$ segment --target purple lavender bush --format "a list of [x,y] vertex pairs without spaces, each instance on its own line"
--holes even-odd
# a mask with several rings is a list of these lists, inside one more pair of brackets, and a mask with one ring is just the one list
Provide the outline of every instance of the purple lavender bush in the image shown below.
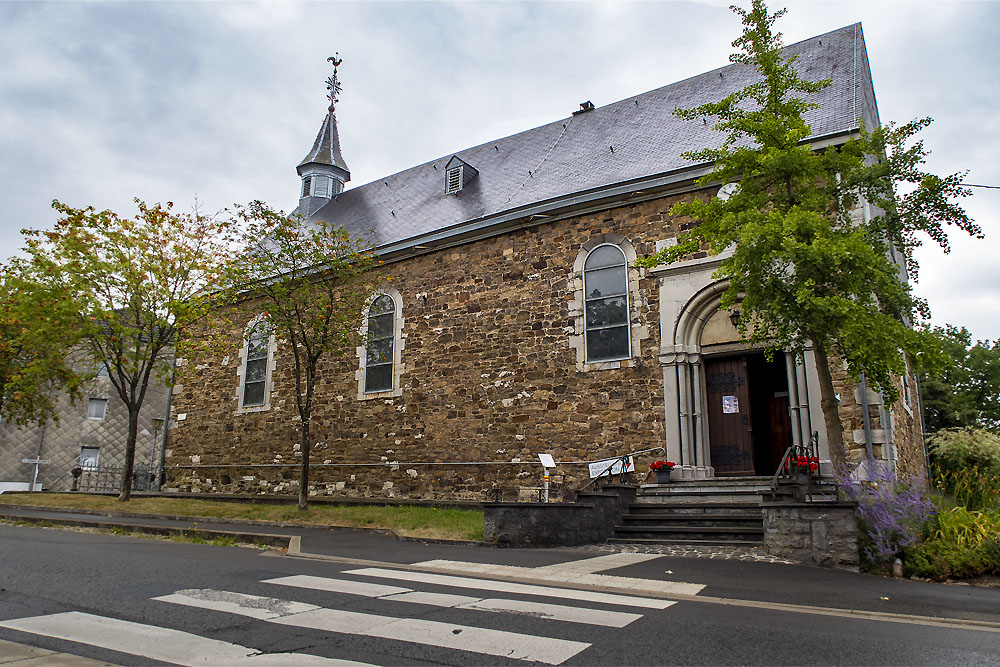
[[929,524],[936,513],[936,507],[917,486],[898,480],[893,472],[872,459],[867,459],[858,467],[868,471],[867,480],[860,480],[845,470],[838,472],[836,478],[841,491],[847,498],[858,503],[857,515],[863,568],[872,572],[884,572],[890,569],[894,560],[903,554],[905,549],[917,545],[926,537]]

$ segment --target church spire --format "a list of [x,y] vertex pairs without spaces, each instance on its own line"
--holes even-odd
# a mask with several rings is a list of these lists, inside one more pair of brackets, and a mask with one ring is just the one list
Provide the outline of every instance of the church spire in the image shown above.
[[350,180],[350,172],[342,156],[335,114],[335,106],[339,99],[342,88],[338,76],[338,69],[342,62],[338,54],[327,59],[334,67],[333,74],[326,79],[327,95],[329,102],[328,112],[317,135],[311,150],[296,168],[302,180],[302,185],[298,211],[306,216],[317,210],[331,198],[343,191],[345,183]]

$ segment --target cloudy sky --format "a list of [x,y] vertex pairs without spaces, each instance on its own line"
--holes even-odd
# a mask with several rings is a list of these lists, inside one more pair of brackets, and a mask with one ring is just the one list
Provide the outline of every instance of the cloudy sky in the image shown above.
[[[458,150],[568,116],[583,100],[606,104],[724,65],[741,25],[724,2],[700,2],[234,3],[0,2],[0,259],[15,253],[21,244],[20,228],[50,226],[55,220],[51,199],[132,213],[132,197],[190,208],[196,199],[206,212],[258,198],[289,211],[297,202],[299,181],[294,168],[308,150],[326,110],[324,79],[331,73],[325,58],[339,51],[344,92],[337,111],[344,152],[355,186]],[[923,136],[932,155],[927,166],[938,173],[968,170],[967,183],[1000,185],[1000,50],[996,45],[1000,2],[863,1],[807,2],[791,0],[779,28],[790,43],[859,21],[863,23],[881,119],[903,122],[924,115],[936,120]],[[955,238],[948,257],[933,247],[922,250],[918,293],[930,300],[935,322],[967,325],[977,338],[1000,338],[1000,262],[992,256],[1000,231],[1000,190],[977,189],[965,205],[988,235],[984,241]]]

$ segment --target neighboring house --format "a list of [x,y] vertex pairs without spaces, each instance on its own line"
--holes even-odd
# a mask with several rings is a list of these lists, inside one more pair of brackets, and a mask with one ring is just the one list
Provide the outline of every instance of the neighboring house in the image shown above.
[[[42,459],[50,462],[38,466],[38,490],[68,491],[73,488],[72,470],[78,466],[87,472],[85,480],[97,484],[96,470],[101,469],[101,488],[108,490],[119,482],[113,468],[123,466],[129,414],[106,374],[100,374],[84,386],[79,400],[74,404],[63,393],[56,398],[56,412],[60,421],[49,420],[45,424],[22,427],[8,423],[0,423],[0,490],[29,490],[35,471],[35,464],[23,463],[23,459]],[[166,412],[168,392],[165,386],[151,384],[140,415],[139,428],[148,434],[139,436],[136,448],[136,463],[148,465],[152,459],[154,469],[158,469],[164,429],[154,430],[154,418],[163,419]]]
[[[734,322],[739,313],[718,310],[724,285],[712,279],[719,258],[703,256],[652,270],[637,268],[635,260],[672,241],[695,221],[670,215],[674,202],[715,195],[723,184],[703,188],[694,183],[710,166],[688,162],[680,153],[722,143],[710,120],[682,121],[671,110],[720,99],[754,79],[749,67],[732,65],[598,108],[588,102],[563,120],[448,155],[353,189],[343,189],[351,174],[341,153],[333,101],[312,149],[297,168],[303,182],[297,212],[311,219],[325,219],[362,236],[374,229],[375,244],[394,280],[375,296],[363,318],[369,348],[324,366],[314,416],[313,492],[344,495],[481,498],[489,487],[538,487],[542,475],[536,453],[550,452],[560,464],[551,479],[558,495],[583,486],[589,479],[586,462],[662,446],[683,478],[773,475],[786,446],[807,443],[815,432],[821,457],[829,459],[813,353],[775,355],[772,361],[739,343]],[[294,492],[299,450],[290,357],[250,312],[226,356],[181,362],[167,462],[172,488],[209,492]],[[820,106],[806,114],[816,148],[840,143],[879,121],[861,26],[856,24],[787,47],[806,80],[832,79],[832,86],[812,97]],[[879,394],[845,385],[842,369],[837,380],[846,439],[856,460],[868,449],[904,474],[924,475],[924,455],[915,380],[901,378],[902,398],[893,406],[884,405]],[[638,458],[639,472],[661,453]]]

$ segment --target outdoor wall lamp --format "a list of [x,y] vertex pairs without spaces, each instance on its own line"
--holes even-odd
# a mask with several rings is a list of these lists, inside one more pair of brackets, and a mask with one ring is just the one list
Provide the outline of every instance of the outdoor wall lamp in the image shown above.
[[730,313],[729,318],[734,328],[738,328],[739,320],[740,322],[741,312],[739,309],[735,309]]

